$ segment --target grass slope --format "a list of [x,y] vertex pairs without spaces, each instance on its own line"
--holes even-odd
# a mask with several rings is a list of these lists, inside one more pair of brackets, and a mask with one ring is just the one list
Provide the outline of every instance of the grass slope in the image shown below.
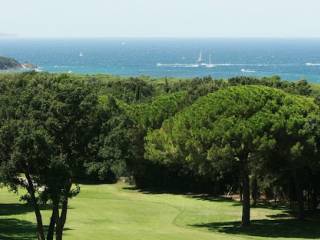
[[[284,210],[276,210],[268,208],[256,208],[252,210],[253,226],[243,230],[238,227],[241,211],[241,207],[237,202],[193,196],[166,194],[142,193],[121,184],[114,185],[83,185],[79,196],[71,201],[67,223],[65,239],[70,240],[92,239],[99,240],[183,240],[231,239],[235,240],[256,239],[320,239],[320,221],[310,219],[302,224],[289,218]],[[6,240],[10,239],[25,240],[35,239],[34,215],[31,209],[17,201],[17,196],[2,189],[0,193],[0,240]],[[44,210],[45,221],[49,219],[49,212]]]

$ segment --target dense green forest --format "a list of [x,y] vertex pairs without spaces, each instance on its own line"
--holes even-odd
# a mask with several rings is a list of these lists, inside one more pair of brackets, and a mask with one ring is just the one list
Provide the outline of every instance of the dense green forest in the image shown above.
[[[250,207],[262,201],[272,201],[289,207],[302,221],[308,213],[316,210],[320,200],[320,186],[318,182],[320,175],[320,92],[318,87],[303,80],[295,82],[285,81],[276,76],[263,78],[236,77],[229,79],[213,79],[209,77],[190,79],[153,79],[148,77],[126,78],[103,75],[82,75],[27,72],[16,74],[0,74],[0,182],[14,192],[23,187],[27,192],[21,199],[32,205],[37,219],[37,239],[62,239],[68,211],[68,201],[79,193],[81,183],[113,183],[123,176],[139,188],[165,191],[209,193],[216,195],[239,195],[242,203],[242,227],[250,225]],[[52,212],[49,227],[44,226],[40,208],[44,205]]]

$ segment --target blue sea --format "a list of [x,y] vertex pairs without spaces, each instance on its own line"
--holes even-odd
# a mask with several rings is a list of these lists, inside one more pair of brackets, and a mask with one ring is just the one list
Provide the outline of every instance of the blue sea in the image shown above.
[[235,76],[265,76],[278,75],[287,80],[295,80],[304,79],[314,82],[320,82],[320,39],[12,39],[0,38],[0,55],[12,57],[22,62],[32,63],[38,66],[38,70],[52,72],[62,72],[94,74],[102,73],[125,76],[136,76],[145,75],[155,77],[197,77],[210,75],[215,78],[225,78]]

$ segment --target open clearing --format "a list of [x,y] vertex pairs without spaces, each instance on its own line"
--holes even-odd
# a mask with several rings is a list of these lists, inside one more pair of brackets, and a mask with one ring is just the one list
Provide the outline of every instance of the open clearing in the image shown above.
[[[195,240],[229,239],[233,240],[250,239],[320,239],[320,219],[309,219],[302,223],[290,218],[284,209],[274,209],[266,207],[254,208],[252,212],[253,225],[246,229],[240,229],[238,225],[241,217],[241,207],[238,202],[203,197],[169,194],[143,193],[123,184],[116,184],[112,185],[82,185],[80,195],[71,200],[69,213],[66,226],[65,239],[70,240],[85,240],[89,239],[102,240]],[[0,192],[0,240],[10,239],[27,240],[35,239],[34,214],[30,208],[18,201],[19,197],[3,188]],[[43,213],[45,222],[49,219],[49,213],[46,209]]]

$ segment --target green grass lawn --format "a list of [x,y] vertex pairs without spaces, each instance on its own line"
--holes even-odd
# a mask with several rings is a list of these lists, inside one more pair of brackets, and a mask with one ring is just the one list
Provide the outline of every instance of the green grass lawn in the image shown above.
[[[303,223],[290,219],[284,210],[277,210],[265,207],[252,209],[253,225],[246,229],[238,228],[241,211],[241,207],[237,202],[193,196],[166,194],[142,193],[122,184],[115,185],[81,185],[81,194],[70,202],[70,210],[67,221],[65,240],[85,240],[89,239],[102,240],[181,240],[232,239],[236,240],[247,239],[320,239],[320,221],[315,219],[309,219]],[[10,239],[25,240],[35,239],[34,215],[31,208],[19,203],[17,195],[10,193],[5,189],[0,189],[0,240]],[[49,220],[49,212],[43,210],[45,220]]]

